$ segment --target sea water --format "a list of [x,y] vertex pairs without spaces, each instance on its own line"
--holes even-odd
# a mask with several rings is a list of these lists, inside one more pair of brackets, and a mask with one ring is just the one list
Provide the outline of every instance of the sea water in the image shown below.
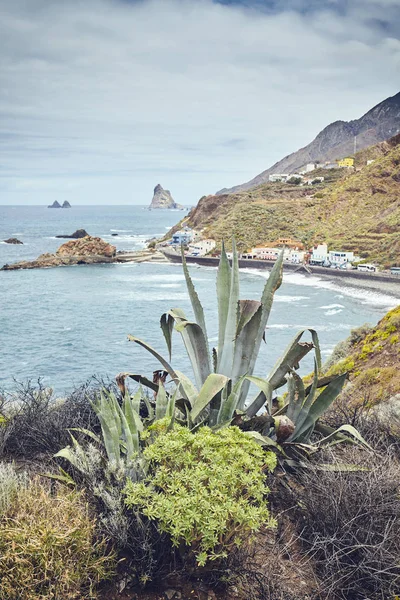
[[[14,378],[20,381],[42,378],[43,382],[61,394],[92,376],[113,377],[120,372],[140,373],[150,377],[160,366],[155,359],[142,348],[126,339],[128,334],[142,338],[168,358],[166,347],[159,324],[160,315],[171,308],[179,307],[192,315],[181,266],[176,264],[127,263],[121,264],[87,265],[42,269],[0,272],[0,387],[12,390]],[[285,274],[283,284],[276,295],[267,329],[266,344],[262,345],[256,371],[260,375],[266,375],[299,329],[314,328],[319,334],[323,358],[327,359],[336,344],[347,336],[350,330],[367,322],[376,323],[389,309],[400,303],[400,299],[390,296],[295,273]],[[12,237],[20,239],[24,245],[9,245],[0,242],[0,264],[32,259],[45,252],[54,252],[65,240],[56,239],[55,235],[70,234],[81,228],[114,244],[118,250],[137,250],[143,248],[147,240],[155,236],[161,236],[187,213],[178,211],[160,210],[149,211],[139,206],[82,206],[69,209],[48,209],[44,207],[0,206],[0,241]],[[218,326],[216,309],[215,268],[192,265],[190,270],[195,286],[204,305],[210,343],[216,346]],[[259,299],[268,274],[266,271],[245,270],[240,273],[241,298]],[[173,340],[172,366],[190,374],[190,366],[178,333]],[[302,375],[312,368],[311,355],[303,364]]]

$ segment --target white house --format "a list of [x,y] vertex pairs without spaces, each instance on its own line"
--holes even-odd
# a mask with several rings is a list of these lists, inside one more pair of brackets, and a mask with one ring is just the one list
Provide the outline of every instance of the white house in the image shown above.
[[354,259],[354,253],[352,252],[334,251],[330,251],[329,253],[329,257],[328,259],[332,266],[339,266],[345,263],[350,263],[355,260]]
[[305,251],[293,250],[291,250],[289,254],[288,258],[292,263],[299,264],[304,262],[305,255]]
[[290,174],[272,174],[270,175],[269,176],[269,181],[272,182],[279,182],[277,181],[285,182],[290,178]]
[[320,244],[318,245],[313,247],[311,254],[310,260],[310,264],[318,265],[322,265],[324,262],[328,261],[328,257],[329,257],[327,244]]
[[189,254],[200,256],[203,256],[215,248],[216,244],[215,240],[211,239],[206,239],[190,243],[188,248]]
[[192,240],[193,236],[192,230],[190,228],[186,227],[183,229],[178,231],[172,235],[172,244],[175,245],[185,245],[189,244]]

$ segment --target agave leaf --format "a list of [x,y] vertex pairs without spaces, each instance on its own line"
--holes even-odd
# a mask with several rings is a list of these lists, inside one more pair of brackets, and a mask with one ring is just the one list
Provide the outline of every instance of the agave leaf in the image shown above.
[[264,287],[261,299],[262,309],[262,314],[260,323],[260,327],[255,340],[253,352],[249,367],[249,374],[253,373],[255,365],[263,338],[268,321],[272,306],[274,295],[276,291],[280,286],[282,282],[283,264],[283,251],[282,251],[275,262],[267,281]]
[[[293,370],[288,377],[288,385],[289,399],[288,406],[286,414],[289,419],[296,425],[296,420],[303,406],[305,398],[305,391],[303,381],[299,375]],[[317,381],[317,375],[315,379]]]
[[130,398],[126,398],[124,402],[123,409],[124,414],[128,428],[132,437],[135,452],[139,453],[139,432],[143,431],[143,424],[141,420],[139,415],[133,407],[132,403]]
[[91,403],[99,419],[102,431],[103,440],[108,458],[117,462],[120,460],[120,443],[119,445],[121,424],[120,423],[119,415],[110,409],[103,395],[101,395],[102,400],[100,400],[100,404]]
[[248,432],[243,432],[246,436],[250,437],[254,440],[259,444],[263,446],[271,446],[277,449],[284,455],[286,455],[285,454],[281,446],[276,442],[267,436],[262,436],[259,432],[255,431],[246,431]]
[[211,373],[207,378],[200,390],[200,391],[195,401],[190,414],[192,421],[195,421],[202,412],[222,390],[227,385],[229,378],[221,374],[217,374]]
[[[245,376],[242,376],[235,384],[227,399],[222,401],[220,407],[217,419],[217,424],[229,423],[232,419],[235,410],[236,410],[240,397],[240,393],[243,383],[245,380]],[[227,389],[227,387],[223,389]]]
[[62,483],[76,487],[76,483],[72,477],[60,467],[60,473],[62,474],[44,474],[42,475],[48,478],[58,481]]
[[[125,442],[126,448],[126,454],[128,459],[131,459],[139,450],[139,438],[137,429],[134,426],[134,421],[132,422],[133,430],[132,430],[124,413],[124,412],[117,402],[116,406],[119,413],[121,424],[121,439]],[[120,446],[121,448],[121,441]]]
[[184,396],[189,402],[191,407],[193,406],[195,399],[198,395],[198,391],[194,385],[191,381],[186,375],[181,372],[177,370],[176,372],[178,379],[178,387],[182,392]]
[[[204,334],[200,326],[196,323],[188,321],[185,317],[183,311],[176,309],[169,311],[174,318],[176,323],[176,328],[181,334],[189,358],[191,363],[195,378],[197,387],[200,389],[208,376],[211,372],[209,356],[209,351]],[[178,383],[178,379],[175,372],[175,382]]]
[[55,458],[63,458],[65,459],[76,468],[80,471],[80,466],[76,458],[76,456],[73,451],[72,453],[71,447],[67,446],[52,456]]
[[183,270],[190,299],[191,301],[196,323],[200,326],[203,331],[206,342],[208,348],[208,339],[206,325],[205,321],[203,308],[196,291],[193,283],[187,266],[183,249],[183,245],[181,248]]
[[165,389],[163,385],[160,385],[158,393],[156,399],[156,405],[155,414],[156,420],[160,420],[166,416],[167,407],[168,403],[167,394]]
[[158,385],[153,382],[147,378],[139,374],[127,373],[123,373],[125,374],[120,374],[132,379],[140,384],[144,384],[143,385],[157,393],[158,391]]
[[347,372],[343,375],[340,375],[325,388],[311,406],[300,414],[297,420],[295,431],[289,439],[289,441],[300,440],[307,440],[314,427],[316,422],[319,418],[329,407],[341,391],[347,377]]
[[348,424],[346,425],[342,425],[327,436],[317,442],[318,446],[325,445],[329,440],[336,439],[340,442],[350,441],[347,436],[339,435],[343,432],[350,434],[353,437],[359,442],[370,450],[374,451],[373,449],[355,427]]
[[257,396],[250,404],[246,409],[247,416],[252,417],[256,415],[257,413],[263,406],[266,402],[268,413],[271,414],[272,408],[272,389],[270,383],[266,380],[259,377],[246,375],[246,378],[249,382],[254,384],[262,391]]
[[217,366],[213,367],[216,372],[218,369],[218,356],[220,356],[223,349],[224,343],[226,325],[228,313],[229,301],[229,293],[231,278],[231,268],[225,250],[224,240],[222,242],[221,256],[218,268],[216,283],[218,306],[219,329],[218,338],[218,345]]
[[217,372],[230,377],[232,371],[235,337],[236,339],[237,313],[239,297],[239,277],[238,258],[235,240],[232,240],[232,248],[233,254],[229,295],[227,300],[228,304],[222,348],[219,345],[218,352],[218,359]]
[[81,433],[82,433],[87,436],[94,440],[96,443],[100,444],[102,443],[100,437],[93,432],[84,428],[71,428],[67,430],[70,431],[75,431]]
[[[247,314],[239,318],[239,322],[240,330],[234,345],[234,353],[232,369],[232,380],[235,382],[242,376],[249,372],[250,364],[254,348],[255,341],[260,325],[262,314],[262,307],[260,303],[256,302],[251,305],[246,304],[244,308],[248,310]],[[240,410],[244,408],[245,395],[241,400],[239,406]]]
[[170,376],[175,382],[176,378],[176,373],[168,362],[153,348],[150,345],[136,337],[128,334],[128,340],[136,343],[144,348],[154,356],[159,361]]
[[315,348],[314,343],[298,343],[306,331],[310,331],[313,335],[314,330],[306,329],[297,333],[295,337],[287,348],[283,356],[277,362],[269,375],[268,379],[273,389],[276,389],[284,385],[286,381],[285,377],[289,371],[296,368],[301,359],[313,349]]
[[238,336],[244,327],[252,318],[257,311],[262,307],[261,302],[253,300],[239,300],[239,311],[237,327],[236,332],[236,336]]
[[148,398],[145,394],[144,399],[143,397],[148,413],[149,417],[148,417],[151,422],[154,419],[155,415],[154,409],[150,402]]
[[130,403],[133,410],[139,415],[140,411],[140,403],[143,395],[143,391],[141,387],[142,386],[140,386],[138,391],[132,396],[134,397],[130,397]]
[[160,326],[162,330],[167,346],[169,354],[169,360],[171,360],[172,348],[172,333],[174,324],[174,320],[168,313],[164,313],[161,317],[160,322]]
[[363,467],[359,465],[355,464],[347,463],[320,463],[313,465],[314,469],[322,471],[341,472],[364,472],[371,470],[367,467]]

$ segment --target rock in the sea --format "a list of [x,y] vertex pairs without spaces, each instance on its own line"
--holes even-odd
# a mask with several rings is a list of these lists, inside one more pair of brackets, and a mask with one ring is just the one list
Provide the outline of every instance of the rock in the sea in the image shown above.
[[1,270],[13,270],[22,269],[45,268],[65,265],[66,266],[80,264],[88,264],[114,262],[116,255],[116,247],[97,237],[87,236],[83,238],[67,242],[60,247],[55,254],[46,253],[41,255],[34,261],[23,261],[9,265],[4,265]]
[[64,201],[62,207],[63,208],[71,208],[71,206],[69,202],[68,201]]
[[4,240],[5,243],[10,244],[23,244],[23,242],[22,242],[16,238],[10,238],[6,240]]
[[61,208],[61,206],[59,202],[58,201],[54,201],[53,204],[48,206],[48,208]]
[[80,239],[90,235],[83,229],[77,229],[73,234],[69,235],[59,235],[55,236],[56,238],[65,239]]
[[181,205],[178,205],[173,199],[169,190],[165,190],[159,183],[154,189],[154,194],[151,203],[149,207],[151,209],[157,209],[161,208],[173,209],[181,208]]

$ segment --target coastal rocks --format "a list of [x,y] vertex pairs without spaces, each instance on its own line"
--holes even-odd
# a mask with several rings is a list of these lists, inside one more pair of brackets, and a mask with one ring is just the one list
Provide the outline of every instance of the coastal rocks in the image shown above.
[[90,235],[83,229],[77,229],[73,234],[69,235],[59,235],[55,236],[56,238],[67,239],[80,239]]
[[4,240],[4,243],[17,245],[21,245],[24,243],[22,242],[16,238],[10,238],[6,240]]
[[116,247],[97,237],[87,236],[77,240],[72,240],[64,244],[57,250],[55,254],[48,253],[40,255],[35,261],[23,261],[9,265],[4,265],[1,270],[14,270],[23,269],[46,268],[60,266],[67,266],[81,264],[90,264],[110,262],[114,262],[116,255]]
[[84,238],[67,242],[64,244],[57,250],[56,255],[60,257],[73,257],[77,256],[82,257],[91,257],[95,256],[99,257],[112,258],[116,257],[116,247],[106,242],[99,237],[93,237],[88,235]]
[[68,201],[64,201],[62,205],[57,201],[54,201],[53,204],[48,206],[48,208],[71,208],[71,206],[69,202]]
[[151,203],[149,207],[151,209],[178,209],[183,208],[182,206],[177,204],[172,197],[170,191],[164,189],[159,183],[154,189],[154,194]]

